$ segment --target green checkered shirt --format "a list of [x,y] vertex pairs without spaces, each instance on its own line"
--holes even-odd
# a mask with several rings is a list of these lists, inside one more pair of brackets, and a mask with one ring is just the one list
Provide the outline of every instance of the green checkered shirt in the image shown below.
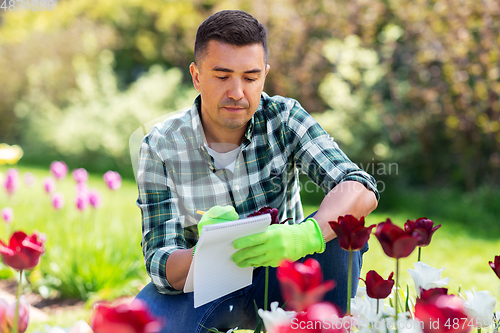
[[205,211],[216,205],[233,205],[241,218],[265,206],[279,209],[280,221],[291,217],[296,224],[304,219],[299,190],[299,169],[327,193],[342,181],[352,180],[359,182],[379,196],[374,178],[352,163],[328,134],[295,100],[278,96],[270,97],[262,92],[260,104],[250,123],[237,158],[234,173],[225,169],[218,169],[204,146],[199,111],[201,97],[197,97],[192,107],[156,125],[143,140],[140,150],[137,180],[139,192],[137,203],[142,212],[143,239],[142,246],[147,271],[153,283],[160,293],[171,294],[182,293],[172,288],[166,277],[166,263],[170,254],[178,249],[186,249],[195,245],[198,239],[197,224],[202,217],[195,212],[201,210]]

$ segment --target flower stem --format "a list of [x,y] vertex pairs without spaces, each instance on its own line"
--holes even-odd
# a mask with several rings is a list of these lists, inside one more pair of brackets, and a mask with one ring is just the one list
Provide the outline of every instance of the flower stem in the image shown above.
[[421,247],[418,247],[418,260],[420,263],[421,259]]
[[379,312],[379,299],[376,299],[377,303],[377,307],[376,314],[380,313]]
[[352,288],[352,269],[353,251],[351,250],[349,250],[349,261],[348,272],[347,291],[347,316],[351,315],[350,314],[351,302],[350,303],[351,298]]
[[396,279],[395,283],[396,289],[395,288],[396,293],[395,298],[395,317],[396,329],[396,333],[398,333],[398,327],[397,323],[398,317],[398,312],[399,294],[399,259],[396,259]]
[[17,292],[16,303],[16,307],[14,317],[14,322],[13,333],[18,333],[18,329],[19,313],[19,306],[22,287],[22,276],[23,270],[20,270],[19,273],[19,279]]

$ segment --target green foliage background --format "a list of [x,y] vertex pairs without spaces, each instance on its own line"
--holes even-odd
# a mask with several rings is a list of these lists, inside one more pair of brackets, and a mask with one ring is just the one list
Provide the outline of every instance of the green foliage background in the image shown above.
[[[269,28],[270,70],[265,89],[270,94],[279,94],[295,98],[320,121],[356,163],[379,165],[376,176],[389,185],[416,185],[455,186],[472,191],[484,184],[497,184],[500,176],[500,121],[499,117],[500,71],[500,4],[494,0],[372,0],[211,1],[207,0],[173,1],[112,0],[104,2],[67,0],[59,2],[53,11],[8,11],[0,13],[0,142],[21,144],[26,153],[21,163],[46,164],[49,160],[64,158],[69,164],[100,172],[112,168],[131,176],[127,137],[142,124],[173,110],[189,106],[196,93],[191,86],[188,65],[193,59],[193,45],[197,26],[212,13],[222,9],[240,9],[248,11]],[[396,162],[400,171],[395,178],[379,168]]]

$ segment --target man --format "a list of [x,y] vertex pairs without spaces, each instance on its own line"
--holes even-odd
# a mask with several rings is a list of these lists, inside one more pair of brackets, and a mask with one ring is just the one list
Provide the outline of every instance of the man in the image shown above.
[[[377,206],[378,194],[374,179],[349,160],[317,122],[294,100],[278,96],[270,97],[262,91],[269,70],[266,29],[250,15],[241,11],[222,11],[211,16],[198,27],[195,44],[195,62],[189,66],[194,86],[200,93],[191,109],[156,125],[144,139],[141,146],[138,177],[139,195],[137,202],[143,217],[143,249],[147,271],[152,281],[137,297],[147,302],[155,315],[166,319],[165,332],[200,332],[212,327],[222,330],[233,328],[256,328],[254,301],[263,308],[264,267],[270,265],[269,302],[276,300],[283,304],[275,274],[275,268],[282,259],[303,260],[305,256],[317,259],[321,264],[326,279],[336,279],[337,287],[326,295],[327,299],[346,309],[347,252],[340,249],[335,234],[327,223],[347,214],[359,217],[368,215]],[[210,218],[218,218],[222,221],[245,217],[265,206],[278,208],[281,221],[292,217],[291,225],[271,226],[265,233],[236,240],[233,245],[238,250],[231,259],[241,267],[255,266],[252,285],[195,309],[193,305],[193,293],[182,293],[198,236],[199,210],[212,212],[202,223],[213,223]],[[299,192],[298,170],[305,172],[326,194],[313,219],[304,220]],[[357,253],[354,262],[354,292],[357,285],[363,253]],[[213,214],[213,206],[224,206],[226,217]]]

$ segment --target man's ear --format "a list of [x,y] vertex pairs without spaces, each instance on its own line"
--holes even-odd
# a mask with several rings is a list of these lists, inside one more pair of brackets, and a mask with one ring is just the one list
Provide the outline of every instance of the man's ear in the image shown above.
[[[267,63],[265,73],[265,77],[267,77],[267,75],[270,69],[270,65],[268,64]],[[264,77],[264,81],[262,86],[262,90],[264,89],[265,79]]]
[[200,87],[199,74],[200,76],[198,65],[197,67],[196,63],[192,62],[190,65],[190,72],[191,74],[194,87],[199,93],[200,91]]

